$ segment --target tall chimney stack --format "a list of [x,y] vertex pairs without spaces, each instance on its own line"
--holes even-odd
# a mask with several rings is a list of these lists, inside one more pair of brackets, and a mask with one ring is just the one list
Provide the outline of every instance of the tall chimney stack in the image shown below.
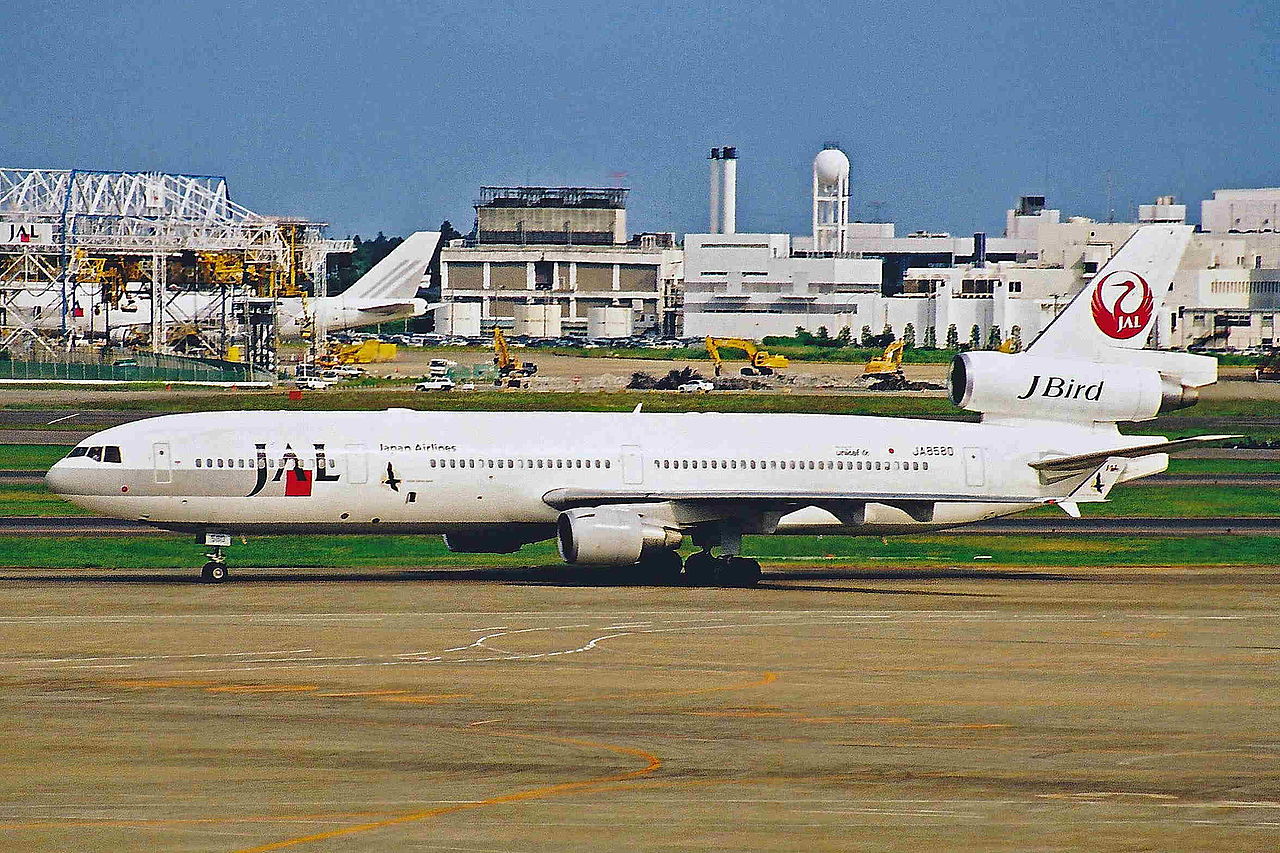
[[721,220],[719,233],[730,234],[736,233],[736,170],[737,156],[736,147],[723,147],[722,152],[721,165],[722,185],[720,193]]
[[719,229],[721,222],[721,185],[722,181],[721,158],[721,148],[712,148],[709,156],[710,171],[709,224],[709,233],[720,233]]

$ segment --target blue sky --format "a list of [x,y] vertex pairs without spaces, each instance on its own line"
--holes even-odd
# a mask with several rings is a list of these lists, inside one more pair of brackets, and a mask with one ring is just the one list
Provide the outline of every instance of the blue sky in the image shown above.
[[405,233],[450,219],[465,232],[472,221],[471,203],[480,184],[613,184],[616,171],[632,189],[631,230],[705,231],[708,147],[731,143],[739,147],[739,230],[809,231],[809,162],[825,140],[837,140],[853,159],[853,217],[869,219],[873,200],[905,230],[1001,231],[1004,210],[1021,194],[1043,192],[1068,214],[1107,216],[1107,171],[1118,216],[1164,192],[1194,204],[1215,188],[1280,185],[1280,5],[1273,0],[1081,2],[662,2],[338,2],[139,2],[0,6],[0,50],[9,80],[0,95],[0,166],[147,170],[227,175],[234,198],[259,212],[303,215],[332,222],[334,234]]

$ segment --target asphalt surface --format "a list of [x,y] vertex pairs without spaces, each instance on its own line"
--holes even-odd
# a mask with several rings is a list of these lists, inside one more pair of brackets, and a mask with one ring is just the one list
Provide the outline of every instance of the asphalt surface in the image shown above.
[[[1228,535],[1280,536],[1280,517],[1221,517],[1187,518],[1178,517],[1118,518],[1086,517],[1075,520],[1064,515],[1061,519],[1054,517],[1014,517],[967,525],[951,529],[958,534],[981,535],[1015,534],[1019,535],[1096,536],[1136,535],[1159,536]],[[109,537],[153,534],[165,532],[139,522],[83,516],[43,517],[12,517],[0,517],[0,535],[91,536]]]
[[6,734],[0,786],[0,848],[29,851],[547,851],[1002,851],[1273,850],[1280,835],[1277,666],[1280,662],[1280,577],[1275,571],[1097,569],[833,572],[784,575],[755,590],[616,588],[527,580],[516,571],[444,572],[436,576],[242,573],[234,584],[204,587],[182,572],[0,571],[0,729]]

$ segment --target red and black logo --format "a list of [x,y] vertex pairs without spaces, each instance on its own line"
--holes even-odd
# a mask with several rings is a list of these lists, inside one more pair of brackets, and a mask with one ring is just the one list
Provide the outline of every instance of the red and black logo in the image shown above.
[[[337,482],[341,475],[330,472],[324,443],[314,443],[314,471],[309,468],[292,448],[290,444],[286,444],[270,482],[275,483],[284,482],[284,496],[299,497],[311,497],[314,482]],[[268,483],[267,444],[255,443],[256,480],[254,488],[246,497],[251,497],[260,493]]]
[[1128,271],[1113,271],[1096,284],[1091,302],[1092,314],[1098,328],[1109,337],[1120,340],[1133,338],[1146,329],[1154,311],[1154,299],[1150,286],[1139,274]]

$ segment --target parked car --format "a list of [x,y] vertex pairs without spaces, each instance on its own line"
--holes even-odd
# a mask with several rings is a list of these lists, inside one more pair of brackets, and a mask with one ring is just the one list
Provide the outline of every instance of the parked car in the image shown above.
[[708,392],[713,391],[715,386],[712,382],[705,380],[695,380],[678,386],[678,391],[687,393]]
[[456,384],[450,379],[446,377],[433,378],[414,384],[414,391],[430,391],[453,390]]

